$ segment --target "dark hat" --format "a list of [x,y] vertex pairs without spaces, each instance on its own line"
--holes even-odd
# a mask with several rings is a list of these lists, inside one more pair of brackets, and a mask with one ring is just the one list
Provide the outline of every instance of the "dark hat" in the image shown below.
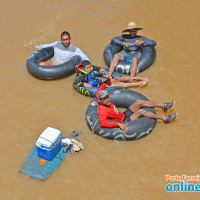
[[98,98],[101,99],[107,96],[108,94],[106,90],[100,90],[97,95]]

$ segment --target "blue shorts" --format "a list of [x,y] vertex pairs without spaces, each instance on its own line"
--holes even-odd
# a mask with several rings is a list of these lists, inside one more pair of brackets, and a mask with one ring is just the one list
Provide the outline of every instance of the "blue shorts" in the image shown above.
[[140,59],[139,56],[135,55],[136,56],[125,56],[120,53],[117,53],[122,57],[122,61],[127,62],[129,62],[130,63],[133,58],[137,58],[139,60]]
[[123,61],[126,62],[132,62],[130,61],[134,58],[140,59],[138,57],[128,56],[123,56]]

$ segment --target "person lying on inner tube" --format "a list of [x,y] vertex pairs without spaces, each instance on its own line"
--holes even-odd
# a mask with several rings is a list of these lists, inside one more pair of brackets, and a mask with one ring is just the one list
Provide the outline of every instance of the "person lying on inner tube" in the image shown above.
[[109,73],[106,76],[106,77],[111,79],[112,78],[111,76],[114,70],[117,66],[119,61],[121,60],[126,62],[130,62],[131,64],[130,75],[133,78],[131,79],[128,81],[131,82],[134,80],[133,77],[134,77],[137,71],[138,65],[138,60],[140,56],[137,53],[140,48],[144,46],[156,46],[156,42],[154,40],[150,40],[149,38],[142,36],[137,35],[137,31],[144,29],[139,27],[138,27],[135,22],[129,22],[128,25],[128,27],[124,30],[121,32],[127,32],[130,34],[124,34],[120,36],[112,38],[111,42],[115,44],[119,45],[123,47],[123,51],[117,54],[115,54],[111,62],[110,67]]
[[[106,86],[105,84],[102,84],[97,91],[95,95],[98,101],[98,110],[99,122],[101,127],[105,127],[112,128],[117,127],[121,128],[122,131],[126,133],[128,129],[127,125],[122,122],[132,121],[137,119],[142,116],[150,118],[162,120],[164,123],[168,123],[176,119],[177,115],[177,113],[175,113],[163,116],[160,116],[149,111],[143,110],[142,107],[156,107],[160,108],[165,112],[175,104],[175,102],[166,103],[162,103],[162,104],[149,101],[138,100],[134,103],[123,113],[119,112],[115,105],[111,102],[110,103],[110,98],[106,90],[104,90]],[[112,120],[114,121],[108,121],[108,119]],[[120,122],[115,122],[117,121],[122,121]]]
[[[134,77],[134,82],[127,82],[125,81],[129,81],[131,77],[117,77],[113,79],[109,79],[103,82],[97,77],[105,77],[105,75],[103,74],[105,71],[105,69],[101,69],[100,67],[95,66],[91,66],[91,64],[89,61],[85,60],[84,59],[76,68],[76,72],[78,76],[75,80],[72,85],[76,89],[79,87],[83,87],[90,88],[94,86],[95,87],[99,87],[102,83],[106,84],[106,87],[114,87],[118,86],[125,87],[127,88],[136,86],[137,87],[141,87],[147,84],[148,80],[148,78],[146,77]],[[121,82],[124,81],[126,82]]]

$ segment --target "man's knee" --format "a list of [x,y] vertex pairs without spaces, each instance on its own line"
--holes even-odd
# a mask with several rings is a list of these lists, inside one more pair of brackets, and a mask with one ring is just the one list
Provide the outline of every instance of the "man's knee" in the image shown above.
[[119,54],[115,54],[113,58],[115,60],[119,60],[117,61],[122,60],[122,58]]
[[136,104],[140,106],[142,106],[144,101],[142,100],[138,100],[133,104]]
[[144,115],[144,114],[146,111],[142,109],[138,109],[136,112],[141,116]]
[[131,61],[132,65],[134,63],[138,63],[138,58],[133,58]]

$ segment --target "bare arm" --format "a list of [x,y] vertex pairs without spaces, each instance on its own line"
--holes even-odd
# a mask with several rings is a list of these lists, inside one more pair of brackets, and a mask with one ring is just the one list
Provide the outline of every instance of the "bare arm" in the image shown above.
[[40,49],[48,47],[52,47],[57,46],[55,45],[59,42],[57,41],[49,44],[47,44],[37,46],[29,45],[25,45],[26,48],[31,49],[35,49],[33,48]]
[[76,54],[77,55],[81,57],[83,61],[84,60],[88,60],[89,62],[89,58],[83,53],[81,49],[77,47],[75,52]]

